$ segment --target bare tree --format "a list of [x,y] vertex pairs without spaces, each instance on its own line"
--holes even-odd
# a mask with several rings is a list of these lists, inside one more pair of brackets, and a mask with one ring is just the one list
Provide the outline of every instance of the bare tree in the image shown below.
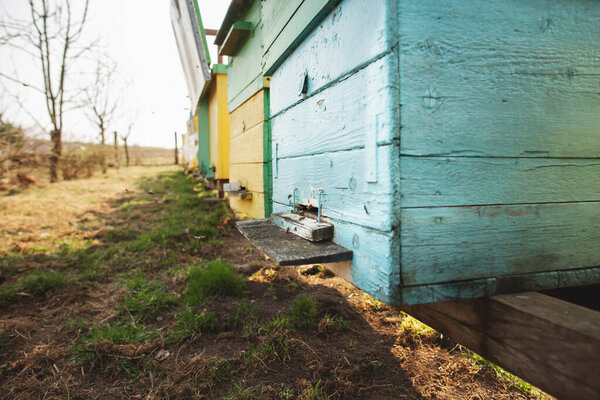
[[[34,58],[39,62],[43,85],[38,87],[30,82],[21,79],[16,71],[10,74],[0,72],[0,77],[21,85],[37,92],[43,96],[45,100],[46,109],[50,122],[50,138],[52,144],[50,158],[50,182],[56,182],[58,165],[61,157],[62,148],[63,117],[66,110],[65,105],[68,101],[66,96],[67,78],[73,62],[89,49],[89,46],[79,46],[83,28],[86,22],[89,0],[83,0],[79,3],[83,6],[78,16],[74,15],[71,0],[28,0],[30,15],[29,19],[23,20],[12,18],[0,21],[0,45],[9,46]],[[29,114],[36,114],[29,109]]]
[[175,147],[174,150],[174,164],[177,165],[178,165],[178,149],[177,136],[177,132],[174,132]]
[[117,131],[114,131],[114,152],[115,166],[118,170],[120,167],[120,160],[118,146],[118,135]]
[[118,105],[118,96],[114,94],[115,83],[114,79],[115,65],[105,56],[103,60],[98,59],[93,83],[83,90],[83,106],[90,121],[96,125],[100,139],[102,154],[102,170],[104,174],[107,171],[106,158],[106,132],[116,113]]
[[134,127],[135,122],[130,122],[130,123],[127,129],[127,133],[123,135],[120,135],[121,138],[124,144],[125,155],[126,159],[126,166],[129,167],[130,165],[130,158],[129,154],[127,141],[132,131],[133,125]]

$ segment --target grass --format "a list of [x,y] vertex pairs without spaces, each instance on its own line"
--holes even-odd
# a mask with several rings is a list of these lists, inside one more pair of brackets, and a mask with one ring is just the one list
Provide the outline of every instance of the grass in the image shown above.
[[10,342],[14,336],[6,333],[3,331],[3,327],[4,326],[0,325],[0,347],[8,346],[10,343]]
[[260,343],[250,348],[247,353],[245,363],[250,364],[257,361],[265,363],[265,360],[277,359],[282,360],[289,358],[294,344],[294,341],[291,335],[297,328],[315,328],[317,324],[318,313],[315,300],[304,296],[300,296],[290,305],[290,314],[280,313],[266,321],[260,326],[256,322],[251,325],[244,325],[244,333],[251,335],[259,336]]
[[[112,324],[108,323],[104,326],[93,328],[88,336],[82,340],[84,345],[70,347],[76,361],[90,364],[90,372],[97,364],[104,365],[106,372],[117,370],[126,374],[128,378],[125,384],[125,389],[147,374],[153,380],[155,366],[152,354],[139,348],[128,348],[127,345],[141,345],[160,337],[160,332],[140,324]],[[126,346],[123,350],[117,346]]]
[[433,329],[426,325],[409,315],[401,311],[403,317],[399,329],[399,331],[403,332],[409,335],[418,336],[437,335],[437,332]]
[[245,387],[241,384],[235,383],[235,389],[231,392],[222,398],[226,400],[243,400],[258,399],[259,395],[253,387]]
[[68,285],[69,281],[65,274],[59,271],[53,271],[33,270],[23,277],[18,281],[16,287],[20,290],[33,294],[44,294],[64,288]]
[[222,296],[238,296],[242,295],[245,285],[244,279],[236,273],[233,267],[230,263],[218,259],[205,265],[192,267],[188,273],[189,284],[185,294],[186,303],[192,306],[198,305],[205,301],[207,295]]
[[[23,261],[24,257],[18,254],[8,254],[10,255],[0,256],[0,275],[6,277],[11,276],[14,272],[14,267],[18,264]],[[0,232],[0,241],[2,241],[2,235]]]
[[294,389],[290,388],[285,388],[283,384],[282,385],[281,389],[279,393],[279,398],[283,400],[291,400],[294,398],[295,394],[295,393]]
[[288,331],[293,331],[295,326],[292,317],[288,315],[284,314],[279,314],[264,325],[263,329],[266,333],[271,334],[279,332],[280,333],[284,333]]
[[337,399],[340,397],[337,395],[329,395],[320,379],[317,382],[313,384],[309,382],[306,388],[300,394],[298,398],[300,400],[326,400]]
[[10,301],[12,299],[16,292],[14,288],[7,288],[5,289],[0,289],[0,304]]
[[95,282],[101,282],[105,281],[108,275],[108,268],[104,265],[100,265],[97,264],[93,265],[88,265],[82,268],[79,275],[78,280],[82,282],[94,283]]
[[128,294],[121,302],[119,306],[120,311],[127,311],[135,314],[141,320],[151,317],[156,317],[159,313],[172,307],[179,303],[179,298],[175,295],[167,294],[159,282],[153,281],[149,281],[139,272],[136,276],[125,284]]
[[264,365],[271,360],[285,360],[289,359],[294,343],[291,339],[290,335],[286,332],[277,332],[266,337],[267,338],[257,345],[250,347],[246,353],[244,362],[249,366],[258,362]]
[[176,314],[176,324],[172,331],[172,338],[176,341],[182,341],[195,338],[197,336],[205,332],[216,331],[220,325],[218,320],[215,314],[205,309],[198,313],[194,311],[191,307],[186,306],[183,311]]
[[244,300],[240,303],[235,305],[229,316],[229,324],[231,328],[237,328],[242,327],[242,331],[245,336],[250,336],[256,332],[259,327],[258,319],[256,313],[259,307],[257,304],[253,304],[246,300]]
[[91,333],[84,341],[85,344],[90,344],[99,342],[105,340],[107,340],[115,344],[136,344],[152,340],[158,337],[159,333],[157,330],[148,328],[143,325],[138,324],[136,325],[132,324],[120,325],[107,323],[105,326],[92,329]]
[[320,320],[318,326],[319,332],[326,333],[332,333],[337,332],[346,331],[350,329],[350,323],[341,316],[333,315],[326,313],[324,317]]
[[376,299],[377,298],[370,297],[368,301],[367,302],[367,306],[373,310],[374,311],[378,311],[382,310],[385,306],[386,305],[382,302]]
[[294,323],[291,316],[281,313],[267,321],[254,332],[259,337],[260,343],[249,348],[244,361],[247,364],[251,364],[257,361],[264,364],[267,360],[276,359],[284,360],[289,358],[293,345],[291,334],[294,330]]
[[499,379],[508,383],[512,389],[527,396],[535,396],[536,399],[552,399],[549,395],[530,384],[493,363],[487,360],[475,353],[462,346],[458,345],[458,349],[461,356],[471,359],[476,364],[485,369],[493,372]]
[[312,299],[305,296],[299,296],[294,302],[291,306],[291,317],[295,325],[302,328],[311,328],[316,326],[317,321],[318,313],[315,300]]

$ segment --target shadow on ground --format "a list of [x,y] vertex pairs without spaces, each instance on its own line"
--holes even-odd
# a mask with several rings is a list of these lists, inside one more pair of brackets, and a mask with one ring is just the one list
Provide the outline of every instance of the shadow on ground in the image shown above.
[[530,398],[492,372],[450,352],[451,343],[441,340],[438,334],[418,325],[407,325],[404,316],[316,266],[301,273],[295,269],[274,267],[234,229],[230,210],[182,172],[168,172],[136,182],[139,190],[122,193],[110,201],[110,212],[87,211],[73,221],[72,244],[54,252],[14,252],[2,255],[0,287],[0,382],[5,399],[121,398],[340,399],[487,399]]

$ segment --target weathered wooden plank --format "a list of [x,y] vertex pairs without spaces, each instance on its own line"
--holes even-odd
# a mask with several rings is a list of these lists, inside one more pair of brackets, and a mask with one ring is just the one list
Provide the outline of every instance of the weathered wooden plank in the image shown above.
[[317,242],[325,240],[330,240],[333,236],[333,225],[326,223],[317,221],[311,218],[308,218],[298,214],[288,213],[278,213],[271,216],[272,223],[287,231],[310,241]]
[[[395,7],[387,6],[374,7],[371,3],[358,0],[346,0],[327,16],[272,75],[271,86],[271,110],[272,116],[300,99],[299,87],[305,72],[308,76],[308,95],[316,90],[360,65],[370,61],[390,50],[394,42],[396,13],[389,10]],[[363,26],[369,29],[357,29],[357,20]]]
[[[381,300],[390,304],[398,304],[398,291],[400,282],[399,275],[399,238],[390,232],[384,232],[324,216],[323,221],[335,224],[333,242],[353,251],[353,256],[350,268],[352,278],[351,283]],[[290,212],[292,207],[274,201],[274,212]]]
[[439,1],[429,0],[417,3],[400,2],[400,69],[402,85],[402,153],[414,155],[442,155],[576,157],[600,157],[600,137],[599,133],[600,97],[597,84],[600,73],[600,26],[597,22],[600,17],[600,2],[571,1],[567,7],[564,3],[529,0],[520,3],[465,1]]
[[236,223],[237,227],[244,236],[252,242],[279,265],[302,265],[306,264],[345,261],[352,259],[352,251],[329,241],[311,242],[291,233],[272,223],[272,219],[261,219],[263,220],[240,221]]
[[261,43],[262,32],[261,15],[261,1],[253,1],[243,20],[251,23],[254,28],[249,38],[245,41],[243,46],[239,49],[235,56],[229,58],[228,73],[229,71],[228,84],[228,110],[230,113],[237,108],[262,88],[262,64],[260,60],[262,54]]
[[[474,83],[474,78],[451,87],[449,83],[439,85],[434,90],[429,83],[411,93],[408,87],[402,94],[402,113],[403,129],[402,152],[409,155],[535,157],[600,158],[600,139],[597,116],[600,109],[600,97],[597,92],[597,77],[576,77],[569,81],[562,77],[526,77],[518,76],[509,83],[497,78],[493,87],[487,87],[490,78],[482,78],[479,85]],[[443,76],[438,82],[451,82],[453,78]],[[516,91],[526,93],[528,96],[514,97]],[[424,99],[435,97],[431,104]],[[432,76],[426,82],[436,81]]]
[[263,122],[248,129],[242,133],[236,136],[231,138],[230,145],[231,152],[230,155],[230,161],[232,164],[245,163],[262,163],[264,159],[263,150]]
[[[398,86],[385,77],[391,76],[393,56],[389,55],[374,62],[347,79],[342,81],[307,99],[272,119],[272,130],[273,140],[278,146],[278,156],[281,158],[351,149],[365,146],[365,133],[375,127],[377,140],[379,144],[389,143],[400,134],[395,122],[400,109],[391,93],[398,90]],[[274,85],[286,84],[279,81],[272,80]],[[379,126],[375,125],[378,118]]]
[[[281,0],[277,1],[268,1],[263,3],[261,13],[261,20],[263,25],[262,32],[262,41],[263,55],[271,46],[278,38],[286,26],[294,16],[300,6],[304,3],[315,2],[310,0]],[[285,41],[287,42],[291,42],[292,38]]]
[[231,137],[232,139],[238,135],[265,121],[264,98],[264,91],[261,90],[250,98],[236,109],[230,114],[230,121]]
[[[272,40],[263,35],[263,60],[265,64],[264,69],[270,75],[303,40],[320,22],[324,18],[334,9],[341,0],[304,0],[294,11],[293,15],[286,22],[276,37]],[[266,17],[263,13],[263,19],[267,27]],[[263,12],[265,8],[263,5]]]
[[252,192],[252,199],[243,199],[239,196],[234,195],[228,196],[229,203],[232,209],[245,215],[252,218],[264,218],[264,193],[260,192]]
[[400,306],[472,299],[487,297],[499,294],[507,294],[530,290],[546,290],[554,288],[588,285],[595,282],[600,282],[600,267],[592,267],[572,270],[550,271],[502,276],[498,277],[474,279],[413,286],[403,286],[395,304]]
[[600,200],[600,160],[571,159],[507,158],[440,157],[400,157],[400,163],[402,196],[401,203],[402,207],[429,207],[465,205],[505,204],[559,202],[594,201]]
[[230,181],[234,182],[238,181],[244,189],[254,192],[263,192],[264,188],[263,177],[263,163],[237,163],[235,164],[230,164]]
[[253,78],[247,86],[242,89],[236,94],[231,97],[228,93],[228,112],[231,113],[235,110],[250,98],[264,88],[264,78],[261,73]]
[[486,358],[561,399],[588,399],[600,397],[600,312],[592,310],[533,292],[498,296],[483,300],[421,305],[407,308],[407,312]]
[[368,182],[367,166],[375,162],[365,149],[360,149],[293,158],[277,159],[274,151],[274,175],[273,200],[282,204],[291,204],[294,191],[296,189],[297,204],[318,207],[319,192],[322,188],[323,215],[329,217],[389,232],[398,222],[396,217],[399,212],[400,203],[397,198],[397,183],[399,179],[398,163],[394,164],[397,152],[397,146],[377,146],[377,182]]
[[402,282],[406,285],[414,285],[537,272],[588,267],[600,265],[600,254],[595,250],[600,242],[600,202],[546,204],[424,208],[403,208],[401,218]]

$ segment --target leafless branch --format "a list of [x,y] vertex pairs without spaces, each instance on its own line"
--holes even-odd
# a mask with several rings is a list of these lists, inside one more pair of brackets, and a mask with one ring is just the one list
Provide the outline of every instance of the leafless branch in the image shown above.
[[44,94],[44,91],[36,86],[21,80],[17,78],[14,78],[1,72],[0,73],[0,77],[1,77],[13,82],[36,91],[39,93]]
[[[56,170],[61,154],[62,143],[63,119],[65,110],[68,72],[71,68],[71,63],[83,54],[90,46],[75,47],[80,38],[87,19],[89,0],[84,0],[82,10],[79,17],[73,14],[72,5],[72,0],[28,0],[29,10],[29,21],[7,18],[0,21],[0,45],[9,46],[36,60],[40,68],[43,87],[34,86],[20,79],[16,73],[10,75],[4,72],[0,73],[0,77],[32,89],[43,96],[51,127],[50,135],[53,145],[50,167],[51,181],[56,181]],[[33,116],[31,110],[27,110],[28,115]],[[78,49],[75,53],[71,54],[72,49]]]
[[33,122],[35,126],[36,126],[43,131],[47,130],[45,126],[41,123],[37,117],[32,114],[27,107],[24,106],[24,102],[22,100],[18,95],[11,92],[5,85],[0,82],[0,86],[1,86],[3,90],[3,94],[11,99],[12,104],[16,105],[19,109],[23,111]]

